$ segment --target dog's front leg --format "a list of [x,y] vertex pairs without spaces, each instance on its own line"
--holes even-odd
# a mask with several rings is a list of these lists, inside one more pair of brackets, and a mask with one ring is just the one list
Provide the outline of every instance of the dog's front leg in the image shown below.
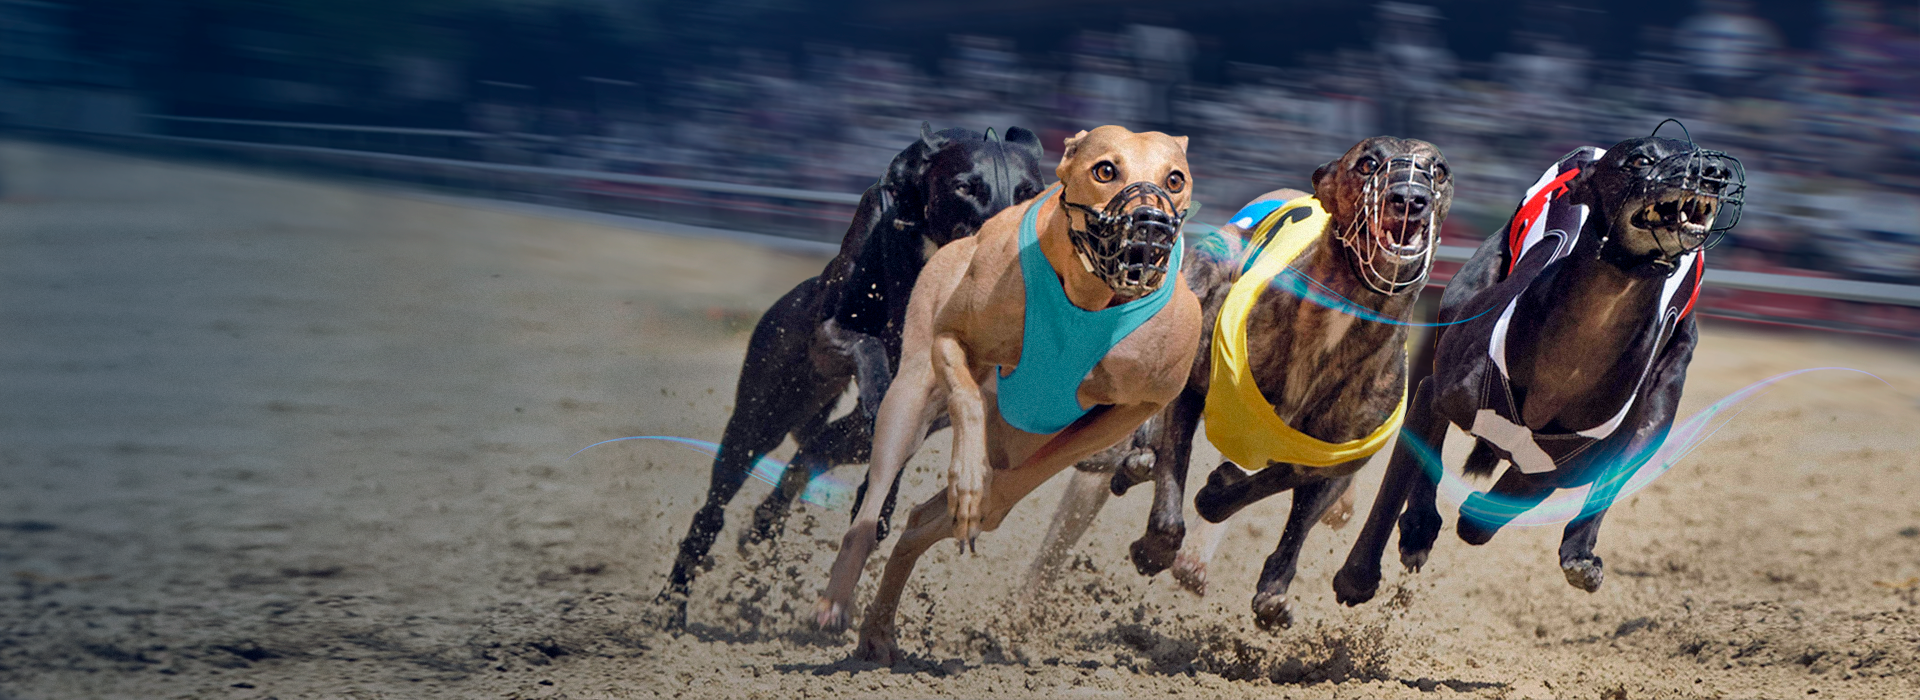
[[1223,523],[1213,523],[1201,518],[1195,525],[1176,556],[1172,571],[1173,578],[1183,587],[1197,596],[1205,596],[1207,588],[1207,566],[1227,533],[1227,525]]
[[1396,441],[1382,482],[1369,514],[1344,564],[1332,581],[1337,600],[1346,606],[1355,606],[1374,598],[1381,580],[1381,562],[1388,540],[1417,480],[1431,478],[1424,469],[1427,457],[1439,458],[1446,436],[1447,422],[1436,415],[1432,403],[1438,382],[1429,376],[1418,382],[1409,403],[1400,436]]
[[[1288,594],[1290,585],[1296,574],[1298,559],[1308,533],[1351,483],[1352,474],[1309,482],[1294,489],[1292,507],[1286,527],[1278,545],[1265,562],[1252,604],[1256,625],[1267,630],[1290,627],[1293,621],[1292,603]],[[1359,465],[1349,463],[1341,467],[1357,470]],[[1268,469],[1278,469],[1285,465],[1276,465]]]
[[[944,390],[943,385],[936,380],[930,348],[925,347],[903,356],[901,368],[880,406],[867,482],[875,485],[893,483],[926,434]],[[816,623],[825,630],[844,630],[856,586],[867,558],[878,543],[879,524],[887,498],[867,498],[862,503],[842,541],[840,550],[831,569],[830,581],[816,607]]]
[[1559,551],[1560,563],[1566,578],[1571,585],[1589,592],[1596,592],[1603,580],[1602,560],[1593,551],[1601,521],[1623,485],[1664,442],[1670,431],[1682,392],[1685,372],[1697,340],[1696,324],[1689,319],[1678,326],[1671,346],[1658,360],[1650,379],[1655,383],[1638,412],[1644,422],[1631,436],[1624,448],[1596,466],[1602,473],[1593,481],[1582,516],[1568,523]]
[[952,462],[949,469],[947,506],[953,521],[953,534],[964,550],[970,548],[981,531],[987,492],[992,476],[987,458],[985,405],[980,389],[973,376],[964,348],[956,336],[949,333],[936,337],[933,346],[935,371],[939,384],[947,390],[949,415],[953,424]]

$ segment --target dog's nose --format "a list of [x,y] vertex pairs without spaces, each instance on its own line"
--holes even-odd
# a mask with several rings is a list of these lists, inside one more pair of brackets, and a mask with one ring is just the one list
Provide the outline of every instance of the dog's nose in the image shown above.
[[1701,188],[1709,193],[1716,194],[1720,193],[1732,179],[1733,175],[1732,169],[1721,163],[1712,162],[1701,168]]
[[1387,201],[1389,212],[1411,218],[1423,216],[1430,204],[1430,192],[1427,188],[1408,183],[1400,183],[1390,186],[1387,192]]

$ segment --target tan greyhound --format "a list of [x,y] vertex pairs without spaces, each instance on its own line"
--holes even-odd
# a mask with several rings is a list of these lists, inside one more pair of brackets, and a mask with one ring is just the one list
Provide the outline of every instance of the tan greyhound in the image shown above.
[[[985,222],[978,236],[954,241],[931,257],[909,301],[901,365],[879,408],[869,476],[887,484],[916,450],[944,401],[954,427],[947,489],[913,509],[862,623],[856,657],[890,664],[897,659],[894,619],[897,603],[917,559],[938,541],[952,535],[967,548],[982,531],[994,530],[1018,501],[1057,472],[1119,442],[1174,398],[1185,384],[1201,332],[1199,304],[1179,274],[1181,244],[1177,234],[1193,195],[1184,137],[1105,126],[1069,138],[1056,173],[1061,183]],[[845,536],[816,615],[822,628],[843,629],[863,565],[874,547],[881,499],[867,499]]]

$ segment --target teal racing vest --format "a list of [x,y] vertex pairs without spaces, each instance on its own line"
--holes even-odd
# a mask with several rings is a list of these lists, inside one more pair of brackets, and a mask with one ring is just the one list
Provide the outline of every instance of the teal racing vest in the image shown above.
[[1019,225],[1019,257],[1025,292],[1024,326],[1020,358],[1012,374],[999,367],[997,404],[1002,417],[1013,427],[1026,432],[1045,435],[1060,432],[1093,408],[1080,406],[1077,390],[1091,370],[1121,341],[1161,310],[1170,298],[1179,279],[1184,238],[1176,235],[1165,280],[1160,288],[1140,298],[1099,311],[1088,311],[1074,305],[1041,249],[1035,225],[1042,204],[1061,189],[1057,184],[1032,202]]

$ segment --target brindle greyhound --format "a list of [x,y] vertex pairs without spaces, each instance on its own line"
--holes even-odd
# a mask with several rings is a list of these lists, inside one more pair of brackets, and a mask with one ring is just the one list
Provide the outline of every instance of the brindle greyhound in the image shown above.
[[[996,529],[1017,501],[1057,472],[1123,439],[1177,394],[1193,359],[1200,331],[1198,303],[1178,274],[1181,256],[1178,232],[1191,198],[1185,138],[1105,126],[1067,139],[1055,188],[986,222],[978,236],[957,241],[935,253],[911,296],[902,365],[879,410],[869,481],[890,481],[916,449],[942,403],[953,418],[954,442],[947,489],[913,509],[863,621],[857,656],[889,663],[897,657],[894,617],[900,595],[919,556],[941,539],[955,536],[965,547],[984,531]],[[817,622],[830,630],[844,625],[860,572],[876,542],[877,506],[869,500],[846,535],[817,611]]]
[[[684,622],[684,597],[724,523],[724,509],[745,482],[754,463],[792,434],[800,447],[780,483],[757,509],[752,526],[741,534],[741,547],[778,536],[793,501],[812,479],[836,465],[864,462],[869,456],[874,417],[901,354],[901,333],[912,286],[933,251],[953,240],[970,236],[993,214],[1038,193],[1043,186],[1038,164],[1044,153],[1036,135],[1021,127],[1010,127],[1005,138],[958,128],[934,132],[923,122],[921,137],[895,157],[886,174],[864,193],[838,253],[820,275],[800,283],[767,311],[753,332],[736,390],[735,406],[713,465],[707,502],[695,515],[660,601],[676,604],[671,626]],[[828,422],[841,394],[857,380],[859,404],[850,414]],[[883,534],[899,485],[896,477],[884,502],[880,521]]]
[[[1156,420],[1150,439],[1155,498],[1146,534],[1132,545],[1131,556],[1140,572],[1152,576],[1172,564],[1186,534],[1181,509],[1194,431],[1204,413],[1210,441],[1227,456],[1194,499],[1202,518],[1217,524],[1246,506],[1282,491],[1293,490],[1292,512],[1276,549],[1267,559],[1253,603],[1257,623],[1265,629],[1292,624],[1288,592],[1306,534],[1348,488],[1353,476],[1394,432],[1405,396],[1407,320],[1425,283],[1438,233],[1452,201],[1452,181],[1443,154],[1428,142],[1383,136],[1366,139],[1314,172],[1314,198],[1287,189],[1268,194],[1235,215],[1224,250],[1198,246],[1186,275],[1202,299],[1204,320],[1216,330],[1203,338],[1183,392]],[[1123,494],[1139,477],[1123,468],[1112,476],[1112,491]]]
[[1435,341],[1422,352],[1418,387],[1383,484],[1358,540],[1333,584],[1338,599],[1349,606],[1367,601],[1378,591],[1381,559],[1395,516],[1399,516],[1401,563],[1414,572],[1425,563],[1442,523],[1435,504],[1438,458],[1450,421],[1477,437],[1464,469],[1470,475],[1490,475],[1499,460],[1513,463],[1486,495],[1475,494],[1463,505],[1457,533],[1476,546],[1556,489],[1592,484],[1582,513],[1566,526],[1558,557],[1565,577],[1573,587],[1595,592],[1603,581],[1602,559],[1593,552],[1600,522],[1627,476],[1663,441],[1672,423],[1697,335],[1690,309],[1703,270],[1700,252],[1736,223],[1744,194],[1744,172],[1737,160],[1723,153],[1702,150],[1689,141],[1650,137],[1626,140],[1605,151],[1585,147],[1560,160],[1531,190],[1511,223],[1483,243],[1443,292]]

